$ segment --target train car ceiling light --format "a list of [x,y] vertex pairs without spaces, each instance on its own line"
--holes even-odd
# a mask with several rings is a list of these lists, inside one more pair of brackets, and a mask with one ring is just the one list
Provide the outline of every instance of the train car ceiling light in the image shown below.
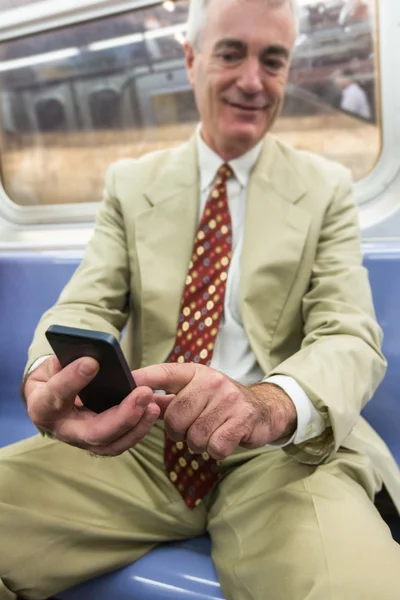
[[173,12],[175,9],[175,4],[173,0],[164,0],[163,5],[162,3],[163,8],[169,12]]
[[140,42],[146,39],[152,39],[174,35],[179,42],[187,28],[186,24],[178,25],[161,28],[159,28],[141,33],[137,33],[130,35],[94,42],[88,45],[88,51],[97,51]]
[[118,37],[92,43],[88,45],[88,51],[97,51],[116,47],[120,46],[133,44],[144,40],[144,35],[140,33],[135,33],[135,34]]
[[79,48],[74,47],[70,48],[34,55],[28,57],[0,62],[0,72],[8,71],[35,65],[69,58],[80,54]]

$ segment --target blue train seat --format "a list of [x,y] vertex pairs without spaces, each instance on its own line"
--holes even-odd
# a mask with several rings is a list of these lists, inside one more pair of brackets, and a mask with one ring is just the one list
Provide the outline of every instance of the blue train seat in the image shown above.
[[206,537],[200,537],[185,541],[161,545],[133,564],[112,574],[106,575],[80,585],[65,592],[57,595],[57,600],[176,600],[223,600],[223,596],[216,576],[216,572],[210,556],[210,540]]
[[0,343],[0,446],[4,446],[38,433],[27,416],[25,407],[20,397],[19,388],[23,371],[27,358],[27,351],[40,315],[56,301],[61,290],[75,270],[79,260],[70,258],[61,259],[40,255],[22,254],[10,255],[0,257],[0,327],[1,334]]
[[[26,358],[26,352],[36,324],[44,310],[53,304],[62,288],[72,274],[79,262],[77,257],[12,254],[0,257],[0,308],[1,330],[0,361],[0,447],[25,438],[37,432],[30,422],[19,394],[19,387]],[[191,600],[206,600],[223,599],[210,553],[210,540],[206,537],[162,545],[135,563],[115,572],[77,586],[57,596],[57,600],[139,600],[144,599],[165,600],[179,598]],[[398,394],[400,379],[400,320],[398,316],[398,299],[400,295],[400,244],[377,244],[365,246],[365,263],[369,271],[377,315],[385,334],[384,348],[389,364],[387,375],[371,402],[364,411],[364,415],[385,440],[400,465],[400,437],[398,429],[400,421],[400,401]],[[392,530],[397,530],[396,539],[400,540],[399,518],[395,520]]]
[[400,466],[400,433],[399,429],[400,419],[400,309],[399,301],[400,297],[400,245],[392,243],[381,244],[366,245],[364,249],[364,263],[368,270],[374,301],[377,318],[384,332],[383,350],[388,362],[388,368],[384,380],[378,389],[373,399],[362,412],[365,417],[382,437],[390,448]]
[[[26,359],[26,353],[36,325],[42,313],[55,302],[61,290],[69,279],[79,263],[77,258],[64,258],[17,254],[0,257],[0,312],[1,326],[0,363],[0,447],[34,435],[37,431],[29,419],[19,393],[19,388]],[[211,557],[209,537],[205,537],[162,545],[135,563],[121,570],[76,587],[57,596],[57,600],[140,600],[174,600],[178,597],[184,600],[224,600]]]

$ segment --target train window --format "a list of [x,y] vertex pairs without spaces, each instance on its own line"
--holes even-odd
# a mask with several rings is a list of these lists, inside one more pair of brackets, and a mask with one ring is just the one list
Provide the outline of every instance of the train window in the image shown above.
[[381,131],[379,123],[379,90],[377,86],[376,23],[376,0],[300,0],[300,30],[292,62],[289,84],[282,113],[274,128],[277,135],[297,147],[316,152],[343,163],[351,169],[356,180],[362,179],[372,170],[381,153]]
[[[106,167],[116,159],[178,144],[191,134],[198,119],[194,98],[186,75],[182,49],[188,5],[186,0],[177,0],[136,9],[129,12],[0,43],[0,138],[2,157],[2,183],[9,197],[19,205],[95,202],[100,199]],[[317,152],[339,161],[351,168],[356,179],[364,177],[373,167],[380,154],[380,137],[375,42],[375,17],[372,0],[301,0],[300,32],[295,49],[284,108],[273,130],[278,136],[298,147]]]

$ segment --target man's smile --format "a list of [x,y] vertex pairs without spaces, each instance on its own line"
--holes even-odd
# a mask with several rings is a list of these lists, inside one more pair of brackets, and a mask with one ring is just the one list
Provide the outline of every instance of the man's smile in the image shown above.
[[223,99],[223,103],[234,108],[250,112],[264,111],[268,106],[268,104],[264,104],[263,106],[249,105],[239,103],[230,101],[231,100]]

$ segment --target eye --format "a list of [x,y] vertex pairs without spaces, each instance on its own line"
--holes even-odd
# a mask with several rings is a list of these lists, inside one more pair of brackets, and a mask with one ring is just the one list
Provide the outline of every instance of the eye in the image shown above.
[[281,60],[273,58],[266,58],[264,61],[264,66],[268,68],[270,70],[274,72],[278,72],[284,68],[285,67],[285,63]]
[[226,51],[219,54],[218,57],[221,61],[227,64],[232,64],[237,62],[241,59],[239,53],[230,51]]

